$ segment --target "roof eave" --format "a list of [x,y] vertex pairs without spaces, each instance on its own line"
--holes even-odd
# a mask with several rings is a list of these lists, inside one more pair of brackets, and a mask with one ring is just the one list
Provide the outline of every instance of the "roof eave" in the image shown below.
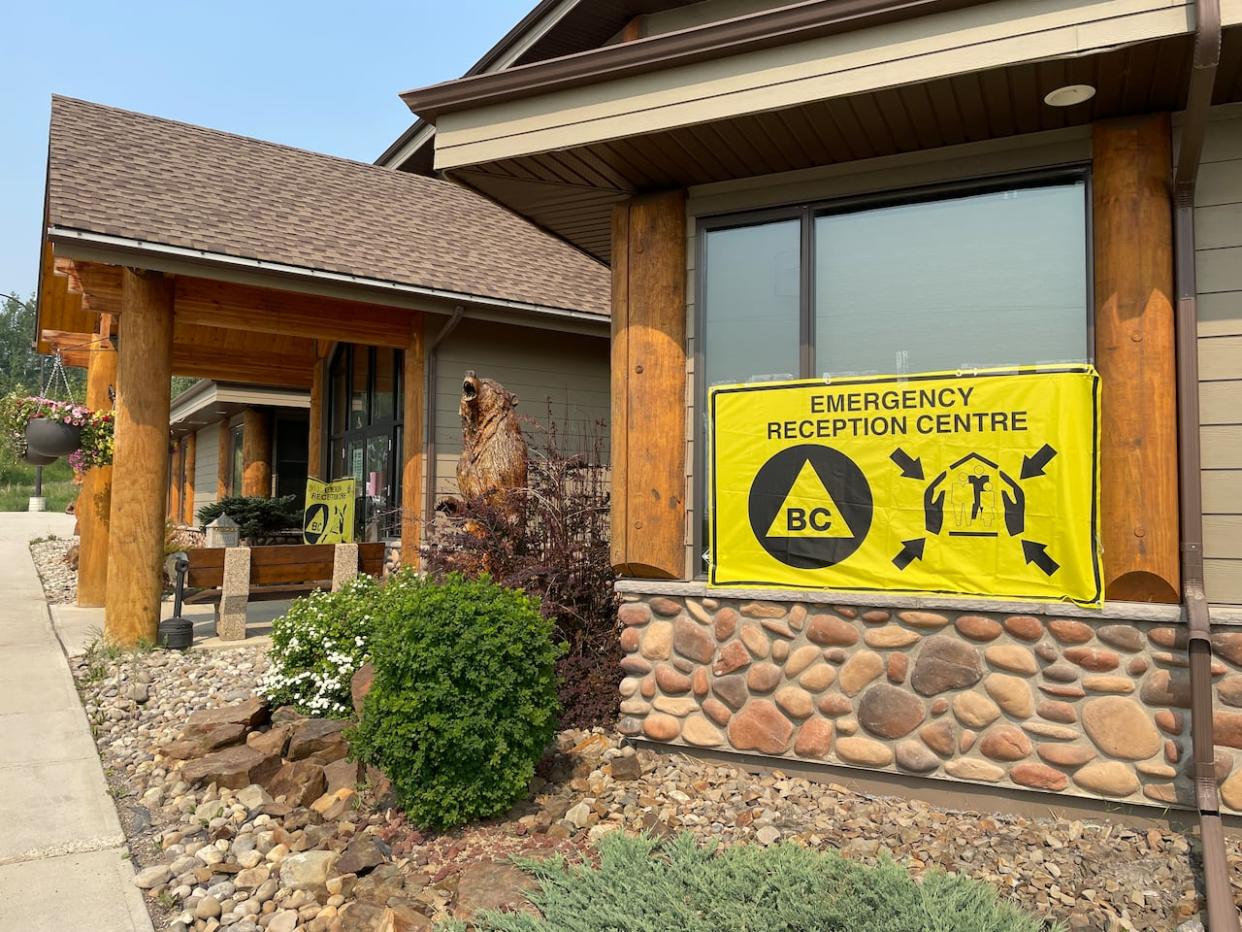
[[474,75],[402,93],[401,98],[415,114],[431,124],[443,113],[495,104],[539,94],[591,84],[829,35],[859,30],[976,5],[990,0],[808,0],[802,3],[516,67],[492,73]]

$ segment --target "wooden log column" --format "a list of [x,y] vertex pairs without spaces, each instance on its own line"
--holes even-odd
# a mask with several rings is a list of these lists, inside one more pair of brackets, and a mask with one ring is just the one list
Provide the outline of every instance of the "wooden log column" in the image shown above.
[[192,526],[195,522],[195,478],[197,443],[197,433],[190,433],[183,439],[182,507],[181,523]]
[[686,402],[686,228],[684,191],[637,196],[614,208],[612,223],[612,474],[612,564],[623,577],[680,579],[686,575],[685,444]]
[[[112,478],[113,466],[103,466],[88,470],[84,475],[76,510],[80,531],[77,605],[81,607],[104,607],[107,588],[108,555],[109,549]],[[117,381],[117,354],[108,337],[111,330],[111,317],[102,314],[99,337],[91,348],[87,368],[86,405],[93,410],[112,410],[113,402],[109,390],[114,389]]]
[[307,478],[323,479],[323,436],[326,413],[325,408],[326,395],[325,388],[325,373],[326,365],[323,360],[317,360],[312,369],[308,431],[307,462]]
[[104,637],[110,642],[125,647],[156,640],[158,631],[165,524],[164,520],[167,480],[173,320],[172,284],[158,273],[122,272],[122,311],[119,322],[114,470],[111,515],[111,549],[108,562]]
[[245,411],[243,417],[243,487],[240,494],[249,497],[270,497],[272,474],[272,419],[269,413],[258,409],[250,408]]
[[1101,513],[1107,599],[1177,603],[1180,591],[1177,435],[1173,306],[1172,223],[1169,187],[1172,167],[1170,123],[1167,114],[1098,122],[1093,127],[1093,215],[1095,270],[1095,354],[1102,380],[1101,429]]
[[412,317],[409,341],[404,351],[403,372],[403,448],[401,452],[402,462],[402,533],[401,559],[403,564],[415,567],[419,565],[425,453],[424,432],[425,416],[425,318],[420,312]]
[[222,420],[219,425],[217,456],[217,473],[216,500],[228,497],[231,493],[232,473],[232,428],[227,420]]
[[181,465],[183,461],[183,449],[182,440],[178,439],[173,445],[169,457],[168,504],[167,521],[171,523],[179,523],[182,510],[182,480]]

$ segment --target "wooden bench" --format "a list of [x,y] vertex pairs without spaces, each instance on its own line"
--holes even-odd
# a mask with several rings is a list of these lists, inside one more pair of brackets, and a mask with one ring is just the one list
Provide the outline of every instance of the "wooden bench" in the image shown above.
[[[360,573],[380,577],[384,574],[387,544],[379,542],[354,545],[301,545],[195,549],[186,551],[187,564],[185,588],[192,591],[183,598],[184,604],[215,604],[217,633],[222,639],[239,639],[245,636],[245,605],[250,602],[287,600],[306,595],[317,589],[329,589]],[[338,546],[347,561],[350,553],[356,553],[356,566],[338,566]]]

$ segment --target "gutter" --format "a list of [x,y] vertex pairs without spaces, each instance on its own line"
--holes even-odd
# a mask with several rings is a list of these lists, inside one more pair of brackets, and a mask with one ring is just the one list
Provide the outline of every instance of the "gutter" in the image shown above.
[[981,4],[988,0],[808,0],[793,5],[515,67],[445,82],[399,95],[413,113],[432,123],[442,113],[463,108],[503,102],[553,90],[559,90],[812,39],[823,36],[854,31]]
[[1173,181],[1175,278],[1177,291],[1176,332],[1182,591],[1187,628],[1190,677],[1194,799],[1199,818],[1208,929],[1214,932],[1239,929],[1238,915],[1233,900],[1214,763],[1212,653],[1210,617],[1204,582],[1197,319],[1194,207],[1197,178],[1222,42],[1219,0],[1200,0],[1195,5],[1196,18],[1193,63],[1179,153]]
[[438,367],[438,349],[442,342],[454,332],[464,316],[464,310],[459,304],[450,318],[427,346],[425,352],[424,428],[425,432],[424,447],[427,466],[424,471],[426,478],[424,509],[424,527],[430,528],[435,515],[435,488],[437,476],[436,439],[436,390]]

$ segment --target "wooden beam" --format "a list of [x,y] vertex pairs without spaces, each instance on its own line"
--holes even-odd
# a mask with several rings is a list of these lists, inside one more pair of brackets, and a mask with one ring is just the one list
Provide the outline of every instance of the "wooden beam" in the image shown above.
[[612,563],[623,576],[651,578],[683,578],[686,566],[685,455],[686,328],[685,213],[684,191],[636,196],[613,210],[613,259],[612,460],[613,478]]
[[58,260],[55,264],[56,270],[66,276],[69,291],[82,295],[82,309],[94,313],[119,314],[123,305],[122,292],[123,268],[116,266],[73,260]]
[[1180,588],[1177,436],[1173,310],[1172,221],[1168,187],[1171,170],[1171,129],[1167,114],[1097,122],[1093,127],[1093,222],[1095,249],[1095,357],[1102,378],[1101,469],[1101,511],[1106,597],[1111,600],[1178,602]]
[[408,335],[404,354],[403,391],[402,507],[402,541],[401,554],[402,564],[418,567],[421,535],[425,448],[423,429],[425,418],[425,319],[421,313],[414,317]]
[[[76,511],[80,532],[77,604],[81,607],[102,607],[106,601],[113,466],[104,466],[87,470],[83,478]],[[117,353],[105,335],[110,329],[111,319],[99,318],[101,334],[90,350],[87,368],[86,405],[94,411],[113,410],[112,393],[115,389],[117,378]]]
[[240,355],[232,351],[174,348],[171,361],[172,371],[175,375],[269,386],[309,389],[311,381],[310,366],[300,358],[250,354]]
[[289,335],[396,348],[405,348],[414,311],[372,304],[189,277],[178,277],[176,285],[176,312],[178,319],[193,324],[252,332]]
[[197,433],[188,433],[183,440],[183,479],[181,523],[192,527],[195,523],[195,476],[197,445]]
[[267,497],[271,496],[272,466],[271,462],[272,446],[272,419],[269,412],[249,407],[244,413],[243,466],[243,487],[240,494],[247,496],[256,496]]
[[171,283],[161,275],[125,270],[118,350],[114,474],[123,477],[112,489],[111,540],[107,579],[105,635],[109,642],[126,647],[157,640],[165,527],[164,521],[170,400],[173,315]]
[[69,284],[66,276],[54,273],[45,275],[40,293],[39,322],[40,331],[59,331],[76,333],[88,338],[97,334],[99,325],[98,316],[83,309],[81,295],[69,292]]

